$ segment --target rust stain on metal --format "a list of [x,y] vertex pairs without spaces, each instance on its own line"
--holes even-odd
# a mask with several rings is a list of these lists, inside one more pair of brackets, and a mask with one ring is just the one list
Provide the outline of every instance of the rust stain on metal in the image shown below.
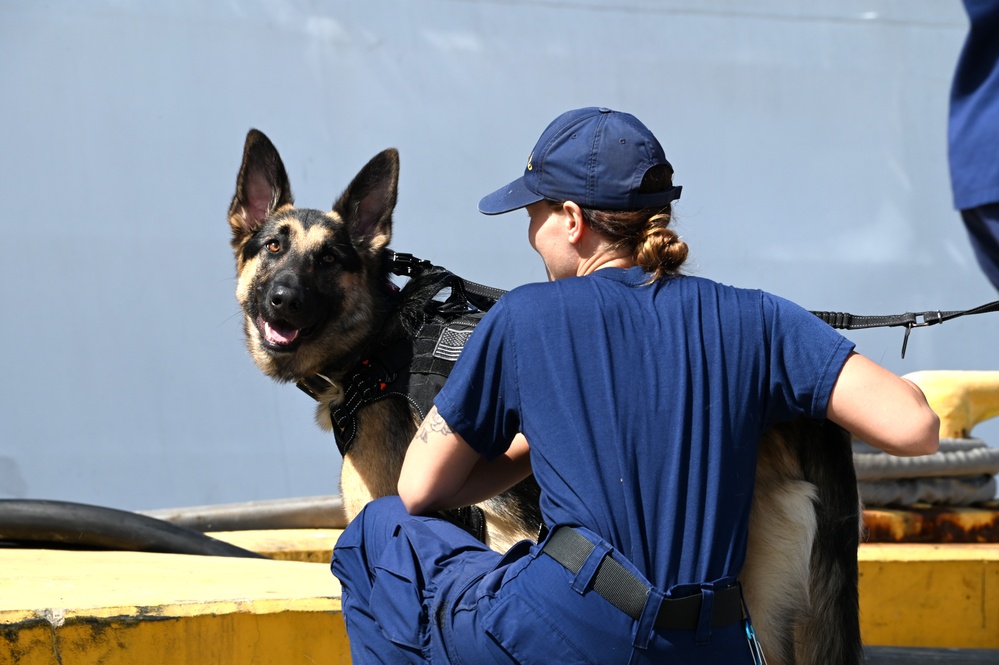
[[863,541],[871,543],[999,543],[999,502],[993,502],[980,508],[932,507],[913,507],[902,509],[887,509],[865,510],[863,515],[864,527]]

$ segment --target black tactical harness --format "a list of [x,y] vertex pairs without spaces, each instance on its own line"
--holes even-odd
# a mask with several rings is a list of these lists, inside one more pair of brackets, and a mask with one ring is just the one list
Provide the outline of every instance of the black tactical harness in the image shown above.
[[[371,349],[352,367],[330,369],[299,381],[298,387],[317,401],[334,383],[328,374],[345,377],[338,382],[344,392],[342,400],[329,408],[335,442],[342,456],[348,454],[357,431],[357,413],[362,407],[388,397],[400,397],[407,400],[422,421],[433,406],[433,399],[443,386],[465,344],[478,322],[505,291],[463,280],[446,269],[408,254],[392,252],[390,256],[392,274],[410,278],[410,284],[418,284],[414,293],[407,294],[404,289],[405,307],[401,320],[405,335],[392,343]],[[484,540],[485,521],[481,509],[473,506],[449,511],[446,516]]]
[[[422,421],[433,405],[433,399],[442,387],[457,358],[478,322],[504,291],[466,281],[443,268],[407,254],[391,253],[392,274],[421,280],[417,300],[407,304],[408,315],[401,317],[406,336],[390,344],[372,349],[356,364],[336,373],[345,377],[340,382],[344,398],[330,408],[334,436],[341,455],[349,451],[357,429],[356,412],[364,406],[390,396],[402,397],[412,405]],[[334,384],[325,371],[299,381],[298,387],[318,401],[321,394]],[[443,300],[439,299],[447,289],[450,294]]]

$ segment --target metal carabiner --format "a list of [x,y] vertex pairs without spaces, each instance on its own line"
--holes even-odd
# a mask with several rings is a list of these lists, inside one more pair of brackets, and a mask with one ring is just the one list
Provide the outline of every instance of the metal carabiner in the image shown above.
[[746,618],[744,621],[745,629],[749,646],[755,665],[768,665],[761,645],[750,620]]
[[[912,315],[912,321],[906,323],[906,328],[901,353],[902,360],[904,359],[908,340],[911,329],[925,327],[941,323],[944,321],[943,315],[940,310],[935,310],[936,320],[929,320],[927,312]],[[919,317],[922,317],[922,321],[918,321]]]

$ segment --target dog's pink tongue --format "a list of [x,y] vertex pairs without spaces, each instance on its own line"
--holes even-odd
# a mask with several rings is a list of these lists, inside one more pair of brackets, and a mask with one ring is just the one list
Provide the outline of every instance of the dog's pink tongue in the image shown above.
[[280,344],[288,344],[292,342],[298,337],[299,329],[290,328],[286,329],[273,326],[270,323],[264,322],[264,330],[266,339],[271,343]]

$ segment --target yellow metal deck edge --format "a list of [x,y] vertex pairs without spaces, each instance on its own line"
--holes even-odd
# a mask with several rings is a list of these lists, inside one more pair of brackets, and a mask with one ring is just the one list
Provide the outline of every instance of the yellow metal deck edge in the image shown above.
[[859,554],[861,626],[864,643],[872,645],[918,647],[999,649],[999,544],[874,544],[861,546]]
[[[36,550],[0,550],[0,664],[25,665],[238,664],[349,663],[349,649],[341,613],[340,590],[326,563],[312,563],[112,552],[71,552]],[[884,646],[999,649],[999,544],[975,545],[876,544],[862,546],[859,554],[861,619],[865,644]],[[330,534],[309,531],[272,532],[258,536],[283,551],[326,551],[331,545]],[[245,532],[236,538],[246,543],[258,537]]]
[[327,564],[120,552],[78,552],[35,550],[0,550],[0,663],[7,665],[60,665],[191,664],[244,665],[250,663],[347,663],[349,650],[341,613],[340,589]]

